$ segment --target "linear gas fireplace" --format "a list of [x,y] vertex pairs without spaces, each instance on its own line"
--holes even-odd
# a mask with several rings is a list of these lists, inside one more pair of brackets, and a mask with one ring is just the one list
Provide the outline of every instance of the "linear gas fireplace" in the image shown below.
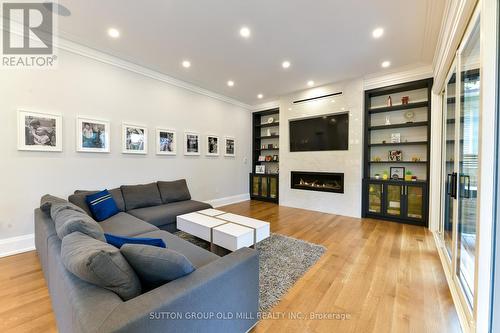
[[291,189],[297,189],[315,191],[331,192],[338,193],[344,193],[344,173],[308,172],[291,171]]

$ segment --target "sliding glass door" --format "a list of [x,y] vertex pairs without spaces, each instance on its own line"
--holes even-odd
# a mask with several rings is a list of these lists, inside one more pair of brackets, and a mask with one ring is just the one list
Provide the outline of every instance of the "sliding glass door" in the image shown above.
[[478,210],[477,194],[479,167],[479,122],[481,113],[480,102],[481,91],[480,80],[480,32],[479,15],[468,29],[458,51],[444,88],[443,98],[442,189],[441,239],[447,255],[449,264],[447,268],[453,277],[453,282],[459,291],[462,303],[472,311],[474,307],[477,268],[476,261]]
[[458,203],[457,246],[457,262],[456,273],[471,306],[473,302],[475,275],[476,231],[478,218],[477,213],[477,195],[478,173],[479,141],[480,93],[480,41],[479,24],[476,24],[459,54],[460,72],[460,84],[459,88],[461,100],[460,107],[460,122],[458,164],[459,170],[457,198]]

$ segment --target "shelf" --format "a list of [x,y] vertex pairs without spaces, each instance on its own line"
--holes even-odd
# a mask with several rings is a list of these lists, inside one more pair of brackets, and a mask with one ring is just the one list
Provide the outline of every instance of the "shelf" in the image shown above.
[[390,106],[388,107],[384,107],[369,109],[369,113],[372,114],[386,112],[391,112],[395,111],[411,109],[418,108],[426,107],[430,106],[428,101],[423,101],[425,102],[419,102],[404,104]]
[[416,141],[414,142],[409,142],[391,143],[378,143],[368,144],[369,147],[373,147],[390,146],[394,146],[413,145],[426,145],[429,143],[426,141]]
[[257,163],[279,163],[279,161],[254,161]]
[[279,135],[271,135],[269,136],[264,136],[256,137],[256,139],[268,139],[279,138]]
[[389,163],[396,164],[425,164],[428,162],[426,161],[370,161],[367,163],[374,164],[385,164]]
[[255,151],[267,151],[265,150],[270,151],[279,151],[279,148],[262,148],[258,149],[255,149]]
[[255,125],[256,128],[263,128],[270,127],[279,126],[279,122],[275,122],[271,123],[259,124]]
[[387,129],[400,128],[417,127],[421,127],[429,125],[427,121],[422,121],[420,122],[403,123],[397,124],[385,125],[375,126],[369,127],[369,130],[380,130]]
[[367,182],[389,183],[402,184],[416,184],[414,183],[421,184],[425,184],[428,182],[425,180],[418,180],[418,179],[414,181],[401,180],[389,179],[385,180],[380,178],[379,179],[373,178],[365,178],[364,181]]

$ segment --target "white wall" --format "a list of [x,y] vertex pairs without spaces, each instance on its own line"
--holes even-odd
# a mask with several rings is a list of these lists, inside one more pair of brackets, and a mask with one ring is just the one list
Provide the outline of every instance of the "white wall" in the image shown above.
[[[361,217],[362,173],[363,97],[363,81],[358,79],[310,89],[283,97],[280,103],[280,205],[314,210],[346,216]],[[289,141],[289,119],[298,118],[349,111],[349,151],[305,152],[290,152]],[[344,194],[299,190],[290,188],[290,171],[344,172]],[[312,102],[292,105],[293,101],[327,94],[334,92],[344,92],[342,97],[337,96]]]
[[[52,70],[32,70],[4,71],[0,73],[0,115],[2,152],[0,162],[0,239],[33,233],[33,209],[38,206],[40,197],[46,193],[65,197],[77,189],[93,189],[110,188],[121,185],[182,178],[187,178],[193,199],[210,200],[248,193],[248,173],[252,167],[245,160],[250,156],[251,114],[247,109],[228,103],[85,57],[61,50],[59,54],[59,68]],[[20,108],[37,111],[61,113],[63,117],[63,153],[17,151],[17,137],[16,110]],[[77,115],[95,116],[111,121],[111,154],[79,153],[75,151],[75,120]],[[234,136],[237,140],[235,159],[222,156],[217,158],[204,156],[205,146],[202,142],[202,156],[192,157],[183,156],[182,136],[185,129],[198,131],[201,135],[210,134]],[[145,157],[121,154],[121,121],[147,125],[149,129],[149,153]],[[178,136],[177,157],[155,156],[154,130],[156,126],[176,129]]]

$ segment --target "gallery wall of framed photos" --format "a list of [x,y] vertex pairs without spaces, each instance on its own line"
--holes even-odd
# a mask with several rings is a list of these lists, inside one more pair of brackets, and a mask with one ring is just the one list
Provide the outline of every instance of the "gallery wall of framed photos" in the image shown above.
[[[62,152],[63,133],[62,128],[62,115],[53,113],[46,113],[22,110],[17,110],[18,150],[31,151]],[[76,121],[75,139],[77,152],[98,153],[110,153],[111,130],[109,121],[89,117],[77,116]],[[219,157],[221,148],[225,157],[232,158],[236,156],[236,138],[231,136],[224,136],[222,141],[218,135],[210,134],[202,135],[194,131],[185,131],[183,138],[184,156],[202,156]],[[123,122],[121,132],[122,154],[148,154],[149,133],[147,126]],[[157,127],[154,132],[155,137],[156,155],[177,155],[177,130],[165,129]],[[205,141],[205,154],[201,153],[203,137]]]
[[[138,184],[161,180],[186,179],[192,196],[196,200],[212,202],[237,196],[248,196],[248,174],[251,169],[251,111],[245,107],[170,84],[166,82],[86,57],[60,50],[58,69],[43,71],[26,71],[7,74],[7,80],[0,80],[2,91],[0,121],[4,125],[0,135],[3,144],[2,171],[0,182],[8,195],[0,200],[0,239],[33,233],[33,210],[39,203],[40,197],[47,193],[65,198],[76,190],[113,188],[125,184]],[[197,132],[199,155],[185,155],[185,132]],[[211,136],[211,148],[208,152],[208,136]],[[19,120],[21,110],[24,120]],[[127,153],[131,150],[142,153]]]

